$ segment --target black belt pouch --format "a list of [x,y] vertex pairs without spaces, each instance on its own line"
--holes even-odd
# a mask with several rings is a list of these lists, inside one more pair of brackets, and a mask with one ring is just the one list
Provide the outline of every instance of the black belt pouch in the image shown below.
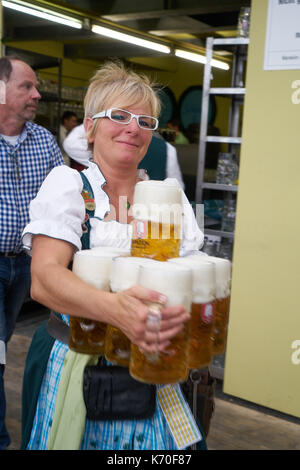
[[83,392],[87,415],[87,419],[95,421],[144,419],[151,418],[155,412],[156,396],[156,389],[155,385],[146,384],[135,380],[130,376],[128,368],[119,366],[107,366],[101,358],[99,362],[96,366],[86,366],[84,370]]

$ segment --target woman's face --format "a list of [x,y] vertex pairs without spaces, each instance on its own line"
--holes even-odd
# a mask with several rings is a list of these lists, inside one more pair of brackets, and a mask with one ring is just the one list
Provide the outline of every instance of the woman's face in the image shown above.
[[[93,160],[99,164],[104,163],[115,168],[118,166],[123,167],[137,167],[139,163],[143,158],[146,153],[152,137],[152,131],[141,129],[138,125],[137,121],[134,117],[129,124],[120,124],[112,121],[108,117],[100,118],[96,130],[95,135],[88,140],[93,144]],[[151,110],[150,106],[144,105],[135,105],[125,108],[118,105],[114,105],[110,107],[117,107],[131,112],[137,115],[151,115]],[[87,129],[92,124],[88,117],[86,124]]]

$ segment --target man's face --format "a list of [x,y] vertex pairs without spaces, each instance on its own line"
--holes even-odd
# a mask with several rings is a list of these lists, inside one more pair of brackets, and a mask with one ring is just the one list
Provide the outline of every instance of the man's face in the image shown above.
[[6,85],[6,105],[5,103],[8,118],[14,118],[18,121],[23,122],[34,119],[39,101],[41,97],[37,89],[38,84],[36,76],[33,70],[26,63],[16,60],[12,60],[12,70],[10,78]]
[[64,120],[64,125],[67,130],[70,131],[75,127],[76,127],[78,123],[77,118],[76,116],[72,116],[69,118]]

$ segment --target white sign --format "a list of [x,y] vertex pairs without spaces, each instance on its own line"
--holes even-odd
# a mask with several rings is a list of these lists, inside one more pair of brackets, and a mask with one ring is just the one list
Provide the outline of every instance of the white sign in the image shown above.
[[268,11],[266,35],[265,51],[264,70],[285,70],[300,69],[300,0],[269,0],[268,7]]

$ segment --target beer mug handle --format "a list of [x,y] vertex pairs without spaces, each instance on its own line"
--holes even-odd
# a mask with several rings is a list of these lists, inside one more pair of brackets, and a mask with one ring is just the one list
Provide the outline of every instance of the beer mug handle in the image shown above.
[[153,303],[149,303],[148,306],[149,308],[147,318],[146,326],[151,328],[150,329],[154,332],[156,332],[156,352],[146,356],[151,361],[155,361],[157,360],[159,356],[158,345],[160,326],[161,318],[161,312],[160,308],[161,308],[160,304]]
[[152,304],[149,308],[148,314],[147,317],[147,326],[157,327],[156,328],[158,332],[160,328],[161,315],[161,312],[159,308],[157,306],[153,307]]

